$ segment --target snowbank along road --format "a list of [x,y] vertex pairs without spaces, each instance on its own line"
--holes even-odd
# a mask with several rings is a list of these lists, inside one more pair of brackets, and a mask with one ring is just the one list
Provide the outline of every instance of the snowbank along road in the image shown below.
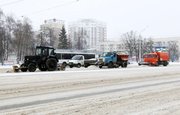
[[172,65],[166,67],[162,67],[134,66],[127,68],[105,69],[96,69],[92,68],[73,70],[51,72],[19,73],[0,73],[0,114],[16,115],[23,114],[21,115],[32,114],[37,114],[78,115],[110,115],[133,114],[143,115],[148,114],[160,114],[158,115],[167,114],[172,114],[176,115],[180,114],[180,64]]

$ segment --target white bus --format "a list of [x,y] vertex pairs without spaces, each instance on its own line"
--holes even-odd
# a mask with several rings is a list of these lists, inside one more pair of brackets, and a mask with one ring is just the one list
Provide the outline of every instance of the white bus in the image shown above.
[[70,61],[72,57],[76,55],[82,55],[87,59],[96,58],[96,54],[95,53],[91,53],[77,52],[63,52],[55,51],[56,53],[56,55],[58,59],[60,64],[67,65],[69,63],[69,59]]

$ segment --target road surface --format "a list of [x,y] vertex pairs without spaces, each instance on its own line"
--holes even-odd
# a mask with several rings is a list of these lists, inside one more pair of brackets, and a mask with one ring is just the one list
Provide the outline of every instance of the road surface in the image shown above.
[[16,115],[37,114],[46,114],[50,115],[54,114],[61,115],[111,115],[134,114],[142,115],[151,114],[155,114],[159,115],[166,114],[173,114],[175,115],[180,114],[180,64],[176,64],[174,65],[170,65],[166,67],[160,66],[161,67],[134,66],[130,66],[127,68],[105,69],[107,68],[101,69],[93,67],[84,69],[78,68],[70,70],[64,71],[51,72],[19,73],[0,73],[0,114]]

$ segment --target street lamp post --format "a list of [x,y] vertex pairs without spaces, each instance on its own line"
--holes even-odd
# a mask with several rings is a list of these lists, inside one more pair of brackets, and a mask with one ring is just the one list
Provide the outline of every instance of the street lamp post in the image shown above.
[[139,38],[139,62],[141,62],[142,54],[141,56],[142,52],[142,38],[143,37],[139,36],[140,40]]
[[[142,55],[142,36],[140,35],[139,38],[139,63],[141,61]],[[143,32],[149,27],[147,26],[145,26],[140,32],[140,34]]]

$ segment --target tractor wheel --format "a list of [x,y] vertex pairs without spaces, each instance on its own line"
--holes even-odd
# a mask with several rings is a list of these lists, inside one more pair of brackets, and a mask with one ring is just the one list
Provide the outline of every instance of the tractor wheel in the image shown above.
[[20,68],[22,72],[27,72],[28,69],[26,65],[25,67],[25,64],[21,64]]
[[48,71],[55,71],[57,68],[57,63],[56,59],[52,58],[51,58],[47,60],[46,63],[46,64]]
[[36,71],[36,65],[32,63],[31,62],[28,66],[28,68],[29,72],[33,72]]
[[47,69],[46,65],[44,64],[39,64],[38,67],[40,71],[46,71]]

